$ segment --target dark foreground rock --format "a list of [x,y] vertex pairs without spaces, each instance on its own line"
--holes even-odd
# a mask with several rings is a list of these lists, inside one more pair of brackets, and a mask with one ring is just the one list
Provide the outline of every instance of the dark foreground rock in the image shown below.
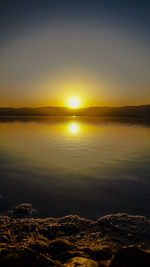
[[25,218],[25,210],[27,207],[27,217],[32,215],[32,207],[24,204],[9,215],[9,216],[0,216],[0,267],[11,266],[21,267],[28,266],[57,266],[74,267],[78,266],[93,267],[150,267],[150,220],[142,216],[133,216],[125,214],[108,215],[95,221],[71,215],[60,218],[53,218],[39,219]]
[[10,217],[17,218],[29,218],[33,217],[35,213],[35,209],[33,209],[32,205],[29,203],[25,203],[23,204],[17,205],[14,209],[9,211],[8,214]]

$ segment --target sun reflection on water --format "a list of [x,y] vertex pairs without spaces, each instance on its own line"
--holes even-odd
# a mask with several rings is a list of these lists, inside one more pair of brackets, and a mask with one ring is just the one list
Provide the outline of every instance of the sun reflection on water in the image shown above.
[[69,124],[69,129],[72,134],[77,134],[79,131],[79,125],[75,122],[73,122]]

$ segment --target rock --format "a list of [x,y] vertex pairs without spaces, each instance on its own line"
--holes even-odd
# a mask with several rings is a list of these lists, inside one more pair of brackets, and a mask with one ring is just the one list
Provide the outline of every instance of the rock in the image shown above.
[[14,218],[30,218],[34,215],[35,211],[30,203],[23,203],[25,204],[21,204],[15,207],[13,210],[9,211],[9,216],[13,217]]
[[[123,214],[109,215],[100,219],[97,221],[88,220],[77,216],[72,215],[61,218],[49,218],[41,219],[25,218],[32,216],[33,209],[32,205],[26,203],[18,206],[12,212],[11,216],[0,216],[0,267],[11,266],[21,267],[28,266],[62,266],[76,266],[123,267],[145,267],[150,266],[150,253],[148,251],[150,248],[150,220],[141,216],[134,216]],[[131,239],[130,233],[134,236]]]
[[109,248],[109,247],[105,247],[101,249],[93,249],[89,251],[89,253],[92,259],[98,261],[103,261],[110,260],[112,257],[113,253],[112,249]]
[[60,266],[52,260],[49,256],[50,255],[45,255],[29,249],[25,248],[25,249],[18,250],[14,249],[12,250],[8,250],[0,256],[0,266],[7,267],[13,267],[11,266],[20,267],[25,267],[29,266],[35,267],[39,267]]
[[59,239],[57,239],[55,240],[50,242],[49,245],[49,250],[50,250],[56,253],[59,253],[60,249],[62,251],[67,251],[76,249],[75,248],[75,246],[71,243],[70,242]]
[[49,253],[52,257],[55,260],[59,260],[64,263],[65,262],[72,257],[72,252],[75,251],[75,246],[71,243],[70,242],[59,239],[57,240],[51,241],[49,244],[48,249]]
[[97,220],[97,221],[99,225],[103,230],[113,234],[115,234],[126,237],[129,239],[133,239],[136,241],[143,240],[144,242],[148,240],[149,242],[150,238],[150,219],[147,218],[143,216],[136,216],[130,215],[123,213],[119,213],[117,214],[113,214],[102,217]]
[[63,265],[66,267],[75,267],[79,266],[86,267],[97,267],[99,266],[98,263],[97,263],[94,261],[90,259],[81,257],[75,257],[71,259]]
[[129,246],[131,247],[127,247],[119,249],[114,255],[114,257],[111,262],[110,267],[146,267],[150,266],[150,253],[148,253],[145,251],[138,248],[134,246]]

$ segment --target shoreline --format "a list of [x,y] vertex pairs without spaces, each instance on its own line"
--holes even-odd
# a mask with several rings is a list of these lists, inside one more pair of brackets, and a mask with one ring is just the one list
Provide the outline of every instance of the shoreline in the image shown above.
[[79,266],[98,266],[123,267],[150,266],[150,219],[143,216],[135,216],[122,213],[108,215],[95,220],[93,220],[82,218],[76,215],[70,215],[59,218],[55,218],[33,219],[33,209],[31,205],[26,203],[18,206],[6,216],[0,216],[0,262],[1,266],[64,266],[68,267]]

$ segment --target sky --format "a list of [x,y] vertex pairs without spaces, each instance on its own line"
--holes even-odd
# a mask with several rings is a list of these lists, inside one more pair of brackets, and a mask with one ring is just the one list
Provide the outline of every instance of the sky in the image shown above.
[[66,106],[70,98],[75,97],[80,99],[81,106],[112,106],[133,105],[150,104],[150,2],[145,0],[141,1],[131,1],[71,0],[32,0],[28,1],[20,0],[2,0],[0,10],[0,102],[0,106]]

